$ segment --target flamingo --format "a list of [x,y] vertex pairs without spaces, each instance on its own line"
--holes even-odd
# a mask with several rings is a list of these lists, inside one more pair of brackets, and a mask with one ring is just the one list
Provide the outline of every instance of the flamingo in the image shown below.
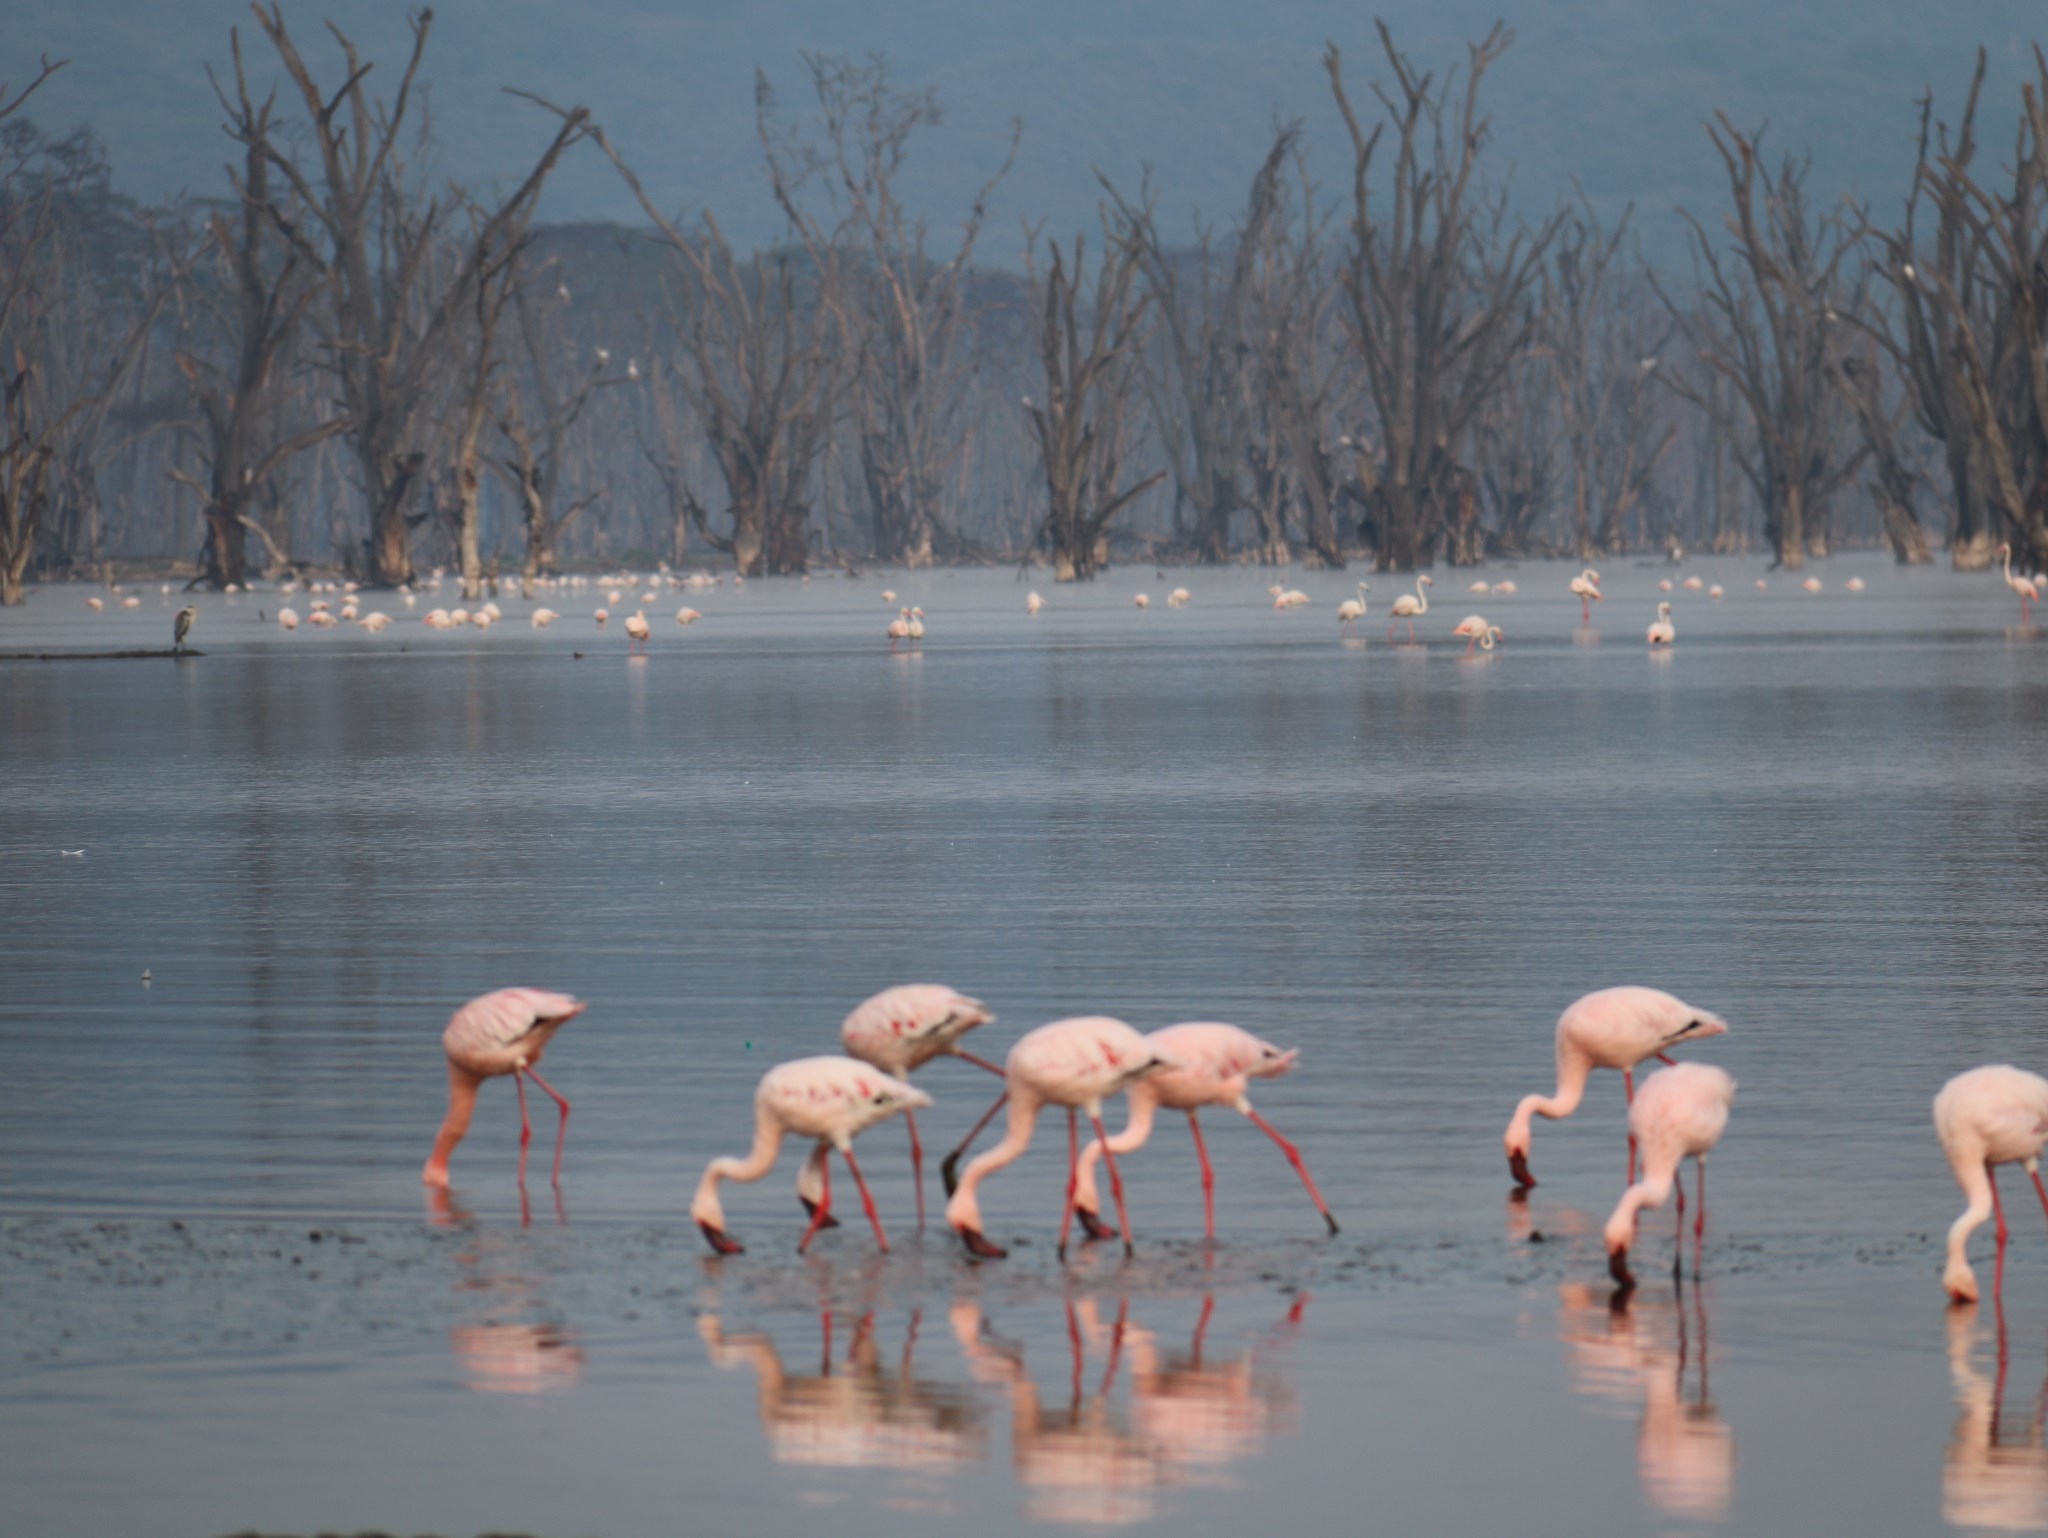
[[2019,597],[2022,605],[2022,625],[2029,623],[2031,603],[2041,598],[2041,592],[2035,581],[2024,577],[2015,577],[2011,570],[2011,545],[2003,542],[1996,551],[2004,560],[2003,579],[2008,587]]
[[[1611,1277],[1625,1290],[1636,1285],[1626,1262],[1640,1208],[1661,1206],[1673,1189],[1684,1157],[1694,1158],[1698,1171],[1698,1198],[1694,1226],[1696,1250],[1703,1237],[1705,1217],[1704,1159],[1719,1141],[1727,1123],[1737,1083],[1718,1066],[1689,1062],[1668,1067],[1651,1075],[1630,1107],[1629,1126],[1643,1153],[1643,1176],[1625,1191],[1604,1229]],[[1681,1186],[1678,1194],[1681,1225],[1684,1200]]]
[[[954,1056],[1001,1078],[1004,1071],[994,1063],[963,1050],[958,1043],[969,1031],[994,1022],[997,1016],[979,1001],[941,984],[911,984],[888,988],[864,1001],[846,1016],[840,1031],[845,1054],[904,1080],[918,1067],[942,1056]],[[807,1211],[815,1213],[826,1155],[823,1143],[799,1173],[798,1193]],[[913,1111],[905,1109],[920,1229],[924,1222],[921,1143]]]
[[1504,634],[1500,627],[1491,625],[1482,615],[1468,615],[1454,628],[1453,636],[1468,638],[1467,656],[1471,655],[1475,648],[1491,651],[1496,643]]
[[1674,584],[1671,579],[1666,578],[1661,580],[1658,584],[1658,590],[1664,593],[1668,593],[1674,591]]
[[1969,1070],[1949,1080],[1932,1105],[1935,1128],[1967,1201],[1966,1209],[1950,1228],[1944,1284],[1954,1302],[1974,1302],[1980,1293],[1966,1254],[1967,1237],[1989,1216],[1996,1215],[1997,1259],[1993,1293],[2000,1292],[2008,1232],[1992,1169],[1995,1164],[2019,1162],[2025,1167],[2048,1213],[2048,1188],[2043,1187],[2037,1164],[2048,1135],[2048,1079],[2007,1065],[1991,1065]]
[[1271,589],[1275,600],[1273,606],[1277,611],[1310,605],[1311,599],[1303,590],[1295,589],[1276,588]]
[[1149,607],[1150,599],[1148,594],[1141,592],[1134,596],[1134,606],[1141,610]]
[[1468,592],[1475,595],[1487,595],[1490,591],[1490,586],[1485,580],[1479,580],[1468,585]]
[[295,631],[299,624],[299,617],[295,610],[287,606],[279,610],[278,621],[280,628],[288,632]]
[[885,633],[890,641],[893,651],[897,642],[909,638],[910,632],[910,608],[904,607],[899,610],[899,617],[888,625]]
[[1337,615],[1341,630],[1348,625],[1354,635],[1356,633],[1357,623],[1367,612],[1366,594],[1369,590],[1369,584],[1360,581],[1357,585],[1357,597],[1345,600],[1338,605]]
[[637,648],[644,653],[645,645],[651,633],[651,628],[643,612],[637,611],[625,619],[624,628],[629,638],[629,652]]
[[1823,590],[1823,583],[1817,577],[1807,577],[1801,584],[1804,591],[1810,594],[1817,594]]
[[[1101,1120],[1101,1100],[1158,1070],[1178,1065],[1125,1023],[1104,1015],[1058,1020],[1027,1033],[1011,1048],[1006,1065],[1009,1111],[1007,1132],[1002,1142],[971,1161],[947,1202],[946,1221],[959,1233],[969,1253],[979,1258],[1001,1258],[1008,1252],[985,1239],[978,1199],[979,1186],[987,1176],[1021,1156],[1029,1145],[1039,1111],[1048,1103],[1068,1109],[1070,1172],[1057,1252],[1063,1259],[1075,1205],[1079,1154],[1075,1112],[1085,1110],[1100,1142],[1109,1142]],[[1105,1155],[1127,1256],[1132,1248],[1122,1187],[1113,1156]]]
[[1707,596],[1712,600],[1721,600],[1725,595],[1723,587],[1719,583],[1708,587]]
[[122,598],[121,604],[124,609],[132,610],[139,609],[141,602],[140,596],[130,595]]
[[1672,605],[1667,601],[1659,603],[1656,620],[1647,628],[1646,636],[1649,646],[1672,645],[1675,641],[1675,627],[1671,621]]
[[[756,1130],[753,1148],[745,1158],[720,1157],[710,1161],[695,1193],[690,1213],[714,1251],[722,1256],[743,1253],[743,1247],[726,1235],[717,1186],[725,1178],[749,1184],[772,1170],[784,1136],[810,1137],[840,1152],[853,1176],[882,1252],[889,1249],[875,1204],[850,1150],[852,1137],[898,1111],[930,1106],[930,1097],[907,1083],[845,1056],[819,1056],[779,1064],[763,1075],[755,1095]],[[801,1255],[831,1214],[828,1182],[797,1251]]]
[[[1667,992],[1639,986],[1622,986],[1591,992],[1571,1004],[1560,1017],[1556,1029],[1557,1091],[1551,1096],[1532,1094],[1521,1099],[1504,1134],[1504,1146],[1514,1180],[1525,1189],[1537,1183],[1528,1168],[1532,1116],[1563,1120],[1578,1108],[1591,1070],[1599,1066],[1622,1071],[1627,1101],[1634,1103],[1633,1067],[1654,1055],[1665,1061],[1664,1050],[1681,1042],[1723,1034],[1729,1029],[1721,1017],[1689,1005]],[[1630,1132],[1629,1177],[1634,1180],[1636,1136]]]
[[531,1135],[523,1083],[528,1077],[559,1106],[560,1119],[552,1179],[558,1186],[570,1104],[534,1071],[554,1033],[588,1007],[571,996],[528,988],[507,988],[474,998],[454,1014],[443,1034],[450,1086],[449,1106],[422,1175],[423,1184],[440,1187],[449,1185],[448,1159],[469,1128],[480,1084],[487,1078],[512,1075],[518,1092],[521,1117],[519,1184],[524,1187],[527,1150]]
[[1177,608],[1188,604],[1191,600],[1191,591],[1184,587],[1176,587],[1170,591],[1167,600],[1168,606]]
[[531,624],[534,629],[546,628],[561,616],[551,608],[541,607],[535,610],[531,617]]
[[1512,580],[1504,580],[1493,585],[1492,593],[1496,595],[1514,595],[1517,591],[1517,584]]
[[675,617],[676,623],[681,626],[687,626],[702,618],[701,612],[691,607],[686,606],[678,610]]
[[[1416,577],[1416,591],[1411,594],[1401,594],[1395,599],[1390,612],[1393,620],[1407,620],[1412,645],[1415,641],[1414,619],[1428,612],[1426,589],[1433,584],[1433,579],[1425,573]],[[1394,625],[1390,623],[1387,638],[1390,643],[1393,639]]]
[[1089,1238],[1114,1237],[1099,1221],[1099,1200],[1093,1174],[1095,1162],[1107,1154],[1126,1154],[1148,1140],[1158,1106],[1186,1112],[1200,1163],[1207,1239],[1214,1240],[1214,1177],[1197,1117],[1199,1108],[1222,1105],[1240,1112],[1274,1140],[1297,1173],[1333,1235],[1340,1229],[1311,1177],[1299,1150],[1253,1108],[1247,1097],[1249,1080],[1278,1077],[1292,1071],[1299,1050],[1284,1051],[1231,1024],[1194,1021],[1151,1032],[1144,1039],[1156,1054],[1172,1057],[1179,1066],[1154,1072],[1128,1088],[1129,1117],[1123,1131],[1105,1144],[1099,1138],[1084,1149],[1077,1170],[1075,1210]]
[[1861,577],[1851,577],[1844,585],[1846,591],[1853,593],[1861,593],[1865,591],[1867,585]]
[[1026,597],[1026,608],[1028,616],[1036,616],[1044,606],[1045,600],[1037,591],[1033,590]]
[[98,596],[90,597],[86,600],[87,607],[94,612],[99,612],[103,610],[104,606],[104,600]]
[[1703,578],[1696,575],[1683,579],[1682,587],[1688,591],[1699,591],[1705,586]]
[[885,603],[892,603],[896,601],[897,593],[892,589],[884,589],[880,596]]
[[368,632],[374,634],[379,633],[391,624],[391,616],[381,611],[372,611],[359,621],[360,626]]
[[909,612],[907,631],[908,638],[915,642],[921,642],[925,635],[924,612],[921,607],[913,607]]
[[1601,575],[1589,566],[1569,582],[1569,591],[1582,600],[1582,627],[1590,627],[1590,603],[1603,600],[1598,584]]
[[601,628],[606,625],[610,617],[609,612],[606,608],[600,607],[594,611],[593,616],[595,623]]

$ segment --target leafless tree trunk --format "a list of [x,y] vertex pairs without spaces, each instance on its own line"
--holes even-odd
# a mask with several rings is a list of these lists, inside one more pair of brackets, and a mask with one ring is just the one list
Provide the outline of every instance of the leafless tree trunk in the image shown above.
[[[1741,413],[1728,409],[1719,419],[1759,499],[1775,565],[1802,568],[1809,550],[1825,555],[1826,503],[1859,467],[1864,451],[1845,446],[1837,393],[1830,378],[1838,348],[1846,341],[1850,307],[1839,272],[1855,245],[1838,216],[1810,217],[1803,196],[1808,165],[1787,157],[1775,175],[1763,165],[1754,139],[1737,132],[1723,115],[1707,129],[1729,179],[1733,208],[1728,226],[1734,245],[1725,254],[1698,219],[1687,213],[1700,280],[1697,305],[1681,305],[1658,290],[1703,370],[1726,381]],[[1681,371],[1669,369],[1659,376],[1682,396],[1711,412],[1723,398]]]
[[[430,8],[410,17],[413,46],[391,103],[372,102],[364,85],[370,70],[345,34],[329,25],[344,55],[345,77],[332,93],[319,84],[288,33],[278,0],[266,7],[258,0],[254,12],[303,101],[319,162],[311,173],[269,138],[268,157],[297,203],[273,200],[269,213],[320,278],[327,299],[320,316],[330,366],[337,376],[371,511],[366,565],[371,581],[393,586],[411,581],[410,531],[428,515],[409,512],[413,487],[425,465],[429,410],[435,381],[475,300],[481,253],[494,251],[528,225],[540,190],[562,154],[588,131],[588,115],[581,107],[560,111],[558,131],[523,182],[488,215],[466,258],[445,271],[433,260],[449,205],[424,194],[403,156],[416,79],[434,15]],[[294,217],[299,207],[309,215],[303,228]]]
[[[1367,131],[1349,100],[1337,47],[1327,49],[1325,64],[1352,146],[1350,242],[1341,274],[1353,342],[1361,358],[1378,420],[1378,464],[1371,478],[1375,569],[1404,570],[1431,563],[1472,495],[1470,472],[1461,461],[1477,415],[1530,338],[1530,308],[1525,301],[1559,220],[1508,235],[1505,200],[1487,196],[1473,181],[1490,126],[1477,107],[1484,74],[1513,38],[1500,24],[1469,50],[1463,85],[1455,100],[1452,78],[1440,88],[1397,50],[1384,21],[1377,28],[1394,86],[1374,88],[1386,118]],[[1394,132],[1386,214],[1381,214],[1372,194],[1375,156],[1389,127]],[[1468,544],[1456,557],[1475,558]]]
[[250,95],[237,30],[231,29],[235,95],[213,80],[230,138],[243,148],[243,166],[227,170],[239,206],[232,215],[216,212],[208,222],[208,244],[220,271],[219,300],[205,300],[212,327],[233,353],[233,373],[199,349],[180,351],[177,361],[205,422],[206,483],[175,473],[203,496],[207,535],[202,555],[203,579],[215,589],[247,582],[246,533],[257,526],[249,511],[262,487],[292,457],[340,431],[347,423],[339,414],[279,434],[278,408],[288,356],[307,308],[316,295],[301,251],[279,237],[271,222],[272,96],[258,105]]
[[1056,241],[1049,244],[1050,263],[1041,276],[1034,256],[1026,254],[1040,300],[1039,348],[1044,374],[1044,400],[1025,400],[1048,487],[1048,512],[1043,531],[1058,582],[1090,579],[1107,563],[1107,525],[1120,510],[1167,474],[1163,470],[1121,489],[1127,422],[1149,297],[1134,292],[1140,257],[1129,244],[1107,239],[1092,285],[1087,276],[1084,238],[1076,235],[1070,260]]
[[[943,122],[935,94],[898,92],[890,83],[887,61],[877,56],[862,64],[837,56],[805,54],[819,113],[820,145],[806,145],[773,124],[773,98],[764,76],[757,77],[757,124],[775,194],[820,275],[820,297],[830,308],[842,354],[850,362],[841,386],[854,432],[873,552],[882,559],[920,568],[961,548],[960,535],[944,514],[944,481],[969,441],[964,405],[974,364],[968,292],[969,267],[992,193],[1011,167],[1021,127],[1014,124],[1005,162],[979,190],[950,255],[940,259],[928,253],[926,224],[902,204],[896,186],[914,134]],[[815,188],[830,210],[823,218],[810,208]]]

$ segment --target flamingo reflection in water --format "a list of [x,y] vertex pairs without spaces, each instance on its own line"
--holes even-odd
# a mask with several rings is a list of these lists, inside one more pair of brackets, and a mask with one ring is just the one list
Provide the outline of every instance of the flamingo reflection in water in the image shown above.
[[716,1311],[700,1315],[697,1328],[715,1366],[725,1369],[749,1368],[756,1376],[759,1416],[772,1453],[779,1463],[937,1471],[982,1460],[986,1449],[985,1411],[971,1389],[915,1376],[913,1361],[921,1314],[913,1310],[894,1370],[884,1362],[872,1311],[857,1316],[844,1362],[833,1361],[834,1317],[828,1305],[820,1308],[822,1344],[817,1373],[790,1373],[772,1336],[758,1332],[727,1334]]
[[[978,1302],[963,1298],[951,1308],[952,1329],[977,1381],[1010,1390],[1014,1467],[1032,1520],[1097,1525],[1127,1525],[1156,1517],[1161,1491],[1176,1486],[1228,1484],[1227,1464],[1256,1455],[1272,1431],[1294,1429],[1294,1399],[1289,1385],[1256,1363],[1262,1344],[1221,1362],[1205,1356],[1205,1338],[1213,1313],[1213,1299],[1205,1298],[1187,1355],[1162,1354],[1152,1331],[1130,1321],[1128,1300],[1119,1300],[1114,1320],[1105,1324],[1097,1298],[1085,1296],[1065,1304],[1071,1369],[1066,1405],[1048,1404],[1024,1363],[1023,1346],[1003,1340],[987,1325]],[[1118,1367],[1128,1357],[1129,1409],[1120,1412],[1112,1396]],[[1107,1357],[1101,1380],[1090,1393],[1085,1359],[1091,1348]],[[1304,1294],[1291,1306],[1280,1333],[1292,1332],[1308,1300]]]
[[476,1318],[450,1328],[450,1345],[467,1375],[467,1387],[478,1392],[532,1395],[573,1386],[580,1378],[584,1355],[565,1324],[553,1316],[537,1280],[524,1271],[524,1241],[474,1223],[471,1213],[457,1205],[446,1187],[430,1188],[430,1219],[435,1225],[464,1230],[468,1242],[453,1254],[459,1270],[454,1286]]
[[1978,1309],[1974,1303],[1951,1307],[1948,1322],[1949,1361],[1959,1412],[1946,1457],[1943,1481],[1943,1517],[1950,1525],[2010,1531],[2037,1531],[2048,1526],[2048,1445],[2044,1445],[2044,1422],[2048,1422],[2048,1381],[2036,1396],[2031,1417],[2017,1427],[2002,1416],[2009,1360],[2006,1326],[2002,1305],[1994,1294],[1995,1376],[1988,1379],[1973,1361]]
[[1559,1332],[1566,1349],[1574,1390],[1600,1401],[1642,1407],[1637,1439],[1638,1474],[1646,1501],[1664,1516],[1706,1520],[1725,1519],[1732,1501],[1735,1467],[1734,1439],[1709,1394],[1707,1304],[1699,1287],[1689,1295],[1675,1282],[1670,1304],[1633,1292],[1568,1282],[1560,1287]]

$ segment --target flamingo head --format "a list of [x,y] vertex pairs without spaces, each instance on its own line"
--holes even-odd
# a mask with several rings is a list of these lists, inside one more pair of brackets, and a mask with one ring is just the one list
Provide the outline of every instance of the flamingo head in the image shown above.
[[1417,579],[1418,586],[1429,586],[1433,585],[1433,578],[1426,574],[1420,574]]
[[1728,1031],[1728,1024],[1713,1012],[1688,1007],[1685,1017],[1676,1030],[1665,1038],[1667,1044],[1683,1041],[1691,1041],[1724,1034]]
[[1246,1071],[1246,1077],[1256,1079],[1273,1078],[1285,1075],[1293,1070],[1300,1056],[1299,1049],[1279,1049],[1270,1043],[1259,1040],[1260,1055],[1258,1061]]
[[1627,1264],[1628,1247],[1625,1241],[1617,1242],[1612,1236],[1610,1227],[1610,1236],[1608,1240],[1608,1264],[1610,1274],[1621,1292],[1626,1293],[1634,1289],[1636,1282]]
[[1952,1302],[1958,1305],[1974,1304],[1978,1300],[1979,1290],[1973,1270],[1961,1255],[1957,1253],[1950,1261],[1945,1271],[1943,1280]]
[[2011,553],[2011,547],[2009,543],[2001,543],[1992,553],[2002,557],[2009,557]]

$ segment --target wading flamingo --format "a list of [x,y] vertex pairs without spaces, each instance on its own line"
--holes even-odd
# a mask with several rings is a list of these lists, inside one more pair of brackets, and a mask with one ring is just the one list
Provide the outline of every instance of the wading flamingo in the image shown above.
[[531,617],[531,626],[536,629],[545,628],[553,623],[556,619],[560,617],[556,611],[545,607],[535,609]]
[[1675,641],[1675,627],[1671,619],[1672,605],[1668,602],[1659,602],[1656,619],[1646,630],[1647,643],[1652,647],[1673,645]]
[[[1400,595],[1395,599],[1390,612],[1393,621],[1406,620],[1410,631],[1411,644],[1415,643],[1414,619],[1427,613],[1428,607],[1426,589],[1433,584],[1433,579],[1425,573],[1416,577],[1416,589],[1414,593]],[[1394,626],[1390,623],[1387,639],[1392,642]]]
[[[853,1175],[881,1250],[889,1250],[875,1204],[850,1150],[853,1136],[897,1112],[931,1105],[930,1097],[907,1083],[845,1056],[819,1056],[779,1064],[763,1075],[755,1095],[756,1128],[754,1146],[745,1158],[722,1157],[710,1161],[694,1195],[690,1213],[714,1251],[724,1256],[742,1253],[744,1248],[726,1235],[717,1188],[722,1179],[748,1183],[761,1179],[772,1169],[784,1136],[809,1137],[838,1150]],[[830,1216],[829,1178],[797,1251],[801,1255]]]
[[1590,603],[1603,600],[1598,586],[1600,574],[1592,568],[1587,568],[1569,582],[1569,591],[1582,600],[1582,627],[1590,627]]
[[1500,627],[1491,625],[1483,616],[1471,615],[1460,621],[1453,631],[1454,637],[1468,638],[1467,657],[1477,648],[1491,651],[1504,634]]
[[531,1131],[523,1086],[528,1077],[559,1106],[560,1118],[552,1179],[558,1185],[570,1104],[534,1071],[554,1033],[588,1007],[570,996],[529,988],[508,988],[475,998],[455,1012],[443,1034],[450,1086],[448,1109],[421,1177],[425,1184],[444,1187],[449,1184],[448,1159],[469,1128],[479,1087],[486,1078],[512,1075],[518,1092],[521,1120],[518,1180],[523,1187]]
[[2048,1188],[2044,1188],[2038,1170],[2039,1156],[2048,1137],[2048,1079],[2004,1064],[1969,1069],[1948,1082],[1934,1100],[1933,1117],[1939,1138],[1967,1200],[1966,1209],[1949,1230],[1944,1284],[1954,1302],[1973,1302],[1980,1293],[1966,1254],[1967,1237],[1989,1216],[1996,1215],[1997,1259],[1993,1292],[2000,1291],[2008,1232],[1993,1174],[1993,1165],[2018,1162],[2025,1167],[2048,1213]]
[[1369,589],[1369,584],[1360,581],[1357,585],[1357,597],[1340,602],[1336,612],[1341,631],[1347,627],[1355,635],[1358,621],[1366,615],[1368,606],[1365,596]]
[[1167,606],[1177,608],[1185,605],[1191,601],[1191,591],[1184,587],[1175,587],[1169,594],[1167,600]]
[[1092,1239],[1115,1237],[1115,1232],[1101,1223],[1093,1165],[1107,1153],[1121,1156],[1141,1146],[1149,1139],[1158,1107],[1186,1112],[1200,1164],[1207,1238],[1214,1240],[1214,1176],[1196,1114],[1202,1107],[1228,1107],[1247,1117],[1282,1149],[1333,1235],[1339,1226],[1319,1192],[1298,1149],[1254,1109],[1246,1096],[1250,1080],[1278,1077],[1292,1070],[1299,1051],[1284,1051],[1231,1024],[1192,1021],[1150,1033],[1144,1038],[1155,1053],[1173,1058],[1179,1066],[1151,1073],[1128,1090],[1129,1118],[1123,1131],[1105,1145],[1098,1137],[1082,1153],[1077,1172],[1075,1206],[1081,1225]]
[[1140,609],[1145,609],[1149,607],[1150,599],[1148,594],[1141,592],[1134,596],[1134,606]]
[[[1004,1070],[993,1063],[963,1050],[958,1043],[969,1031],[994,1022],[997,1016],[982,1003],[945,985],[915,984],[892,987],[871,996],[847,1015],[840,1030],[845,1053],[899,1078],[907,1078],[917,1068],[941,1056],[953,1056],[1002,1078]],[[798,1194],[807,1211],[816,1214],[827,1150],[822,1143],[799,1172]],[[904,1110],[908,1131],[920,1230],[924,1223],[921,1143],[913,1110]]]
[[629,652],[636,648],[644,653],[646,643],[651,633],[649,624],[643,612],[636,612],[625,619],[624,628],[629,638]]
[[[1126,1023],[1103,1015],[1060,1020],[1030,1031],[1013,1046],[1006,1063],[1009,1111],[1007,1132],[1001,1143],[971,1161],[951,1195],[946,1211],[947,1222],[958,1232],[970,1254],[984,1258],[1001,1258],[1008,1252],[985,1239],[978,1199],[979,1186],[990,1174],[1020,1157],[1029,1145],[1039,1111],[1049,1103],[1068,1110],[1069,1174],[1057,1253],[1063,1258],[1075,1205],[1079,1154],[1075,1112],[1085,1111],[1100,1142],[1109,1141],[1101,1120],[1101,1100],[1162,1068],[1177,1066]],[[1105,1156],[1127,1255],[1132,1249],[1121,1181],[1112,1156]]]
[[[1737,1083],[1723,1069],[1707,1064],[1683,1062],[1650,1075],[1630,1107],[1629,1126],[1643,1153],[1643,1178],[1625,1191],[1604,1229],[1610,1274],[1623,1289],[1636,1285],[1627,1263],[1639,1209],[1660,1207],[1678,1181],[1682,1160],[1692,1156],[1698,1169],[1698,1199],[1694,1225],[1696,1263],[1705,1223],[1704,1159],[1719,1141],[1727,1123]],[[1678,1199],[1682,1239],[1684,1198],[1681,1184]],[[1680,1261],[1674,1254],[1674,1272]]]
[[2014,577],[2011,570],[2011,548],[2009,543],[2004,543],[1997,547],[1997,553],[2004,559],[2003,579],[2008,587],[2019,597],[2022,605],[2022,625],[2029,623],[2031,604],[2042,596],[2036,581],[2023,577]]
[[1026,599],[1027,616],[1036,616],[1044,606],[1045,600],[1036,590],[1029,592]]
[[891,644],[892,651],[897,642],[908,639],[910,635],[910,609],[902,606],[899,610],[899,616],[888,625],[885,633]]
[[925,635],[924,612],[920,607],[913,607],[910,611],[910,615],[907,628],[907,636],[912,641],[921,642]]
[[279,610],[278,621],[280,628],[288,632],[296,630],[300,621],[297,612],[287,605]]
[[[1552,1096],[1528,1095],[1518,1105],[1504,1135],[1504,1146],[1514,1180],[1524,1188],[1537,1184],[1528,1167],[1532,1118],[1562,1119],[1571,1115],[1581,1102],[1590,1071],[1596,1067],[1615,1069],[1623,1074],[1626,1100],[1634,1103],[1633,1067],[1654,1055],[1663,1059],[1664,1050],[1679,1043],[1725,1033],[1729,1027],[1718,1016],[1687,1004],[1667,992],[1639,986],[1621,986],[1588,993],[1563,1011],[1556,1028],[1557,1090]],[[1632,1130],[1629,1139],[1629,1181],[1634,1182],[1636,1139]]]

